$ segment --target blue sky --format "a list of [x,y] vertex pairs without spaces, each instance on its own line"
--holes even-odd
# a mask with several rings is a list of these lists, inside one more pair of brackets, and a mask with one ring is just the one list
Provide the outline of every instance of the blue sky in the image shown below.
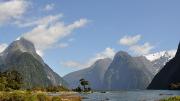
[[33,42],[36,46],[37,50],[41,52],[44,60],[53,70],[62,76],[70,72],[84,68],[92,64],[95,60],[108,57],[112,58],[115,52],[122,50],[129,52],[132,55],[142,55],[156,52],[164,50],[169,50],[176,49],[179,42],[180,34],[180,11],[180,0],[70,0],[20,0],[0,0],[0,45],[1,51],[11,42],[22,36]]

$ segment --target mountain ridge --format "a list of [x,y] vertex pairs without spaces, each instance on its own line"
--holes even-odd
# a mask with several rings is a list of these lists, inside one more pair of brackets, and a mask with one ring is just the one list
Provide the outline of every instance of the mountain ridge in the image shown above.
[[97,60],[94,64],[87,68],[77,71],[70,73],[64,76],[63,78],[67,81],[71,88],[76,88],[79,84],[79,80],[83,78],[89,81],[90,81],[91,87],[93,89],[97,90],[101,90],[105,89],[103,87],[103,80],[104,74],[105,72],[112,60],[109,58],[104,58],[106,59],[101,59]]
[[[108,69],[105,74],[104,80],[104,84],[106,84],[106,90],[120,90],[137,89],[145,89],[148,85],[152,79],[153,75],[148,69],[145,64],[141,63],[144,61],[138,61],[137,59],[146,59],[147,58],[139,57],[134,57],[130,56],[127,52],[119,51],[121,52],[116,53],[112,62],[108,68]],[[143,60],[145,61],[147,60]]]
[[180,74],[179,75],[180,69],[180,62],[179,64],[180,58],[180,42],[175,56],[174,58],[173,58],[168,62],[166,64],[157,74],[152,81],[148,87],[148,89],[162,89],[164,90],[171,89],[171,84],[175,84],[180,82],[180,78],[179,80]]
[[144,56],[150,61],[151,61],[151,62],[161,58],[162,57],[168,57],[169,59],[169,60],[173,58],[175,56],[176,52],[176,50],[171,50],[167,51],[162,51],[156,52],[151,54],[143,55]]
[[[146,75],[148,81],[146,82],[145,86],[141,88],[137,86],[132,89],[139,89],[137,88],[142,89],[146,89],[146,88],[149,84],[153,78],[157,73],[158,71],[162,69],[166,62],[168,62],[173,56],[174,50],[169,50],[171,51],[163,51],[147,55],[150,57],[157,57],[152,59],[154,60],[151,60],[145,55],[133,57],[126,52],[122,51],[117,52],[113,60],[110,64],[111,65],[115,58],[119,58],[118,63],[117,61],[115,65],[118,65],[115,67],[119,67],[118,64],[123,61],[125,62],[122,62],[126,64],[131,63],[135,64],[130,68],[133,69],[133,67],[137,68],[133,71],[141,71],[141,70],[141,69],[145,69],[145,70],[142,70],[145,73],[141,75]],[[72,81],[78,83],[78,79],[72,80],[72,79],[70,80],[69,78],[80,78],[79,76],[85,75],[92,71],[92,68],[86,68],[84,69],[70,73],[63,77],[64,79]],[[108,82],[104,80],[103,81],[103,88],[110,88],[107,90],[111,90],[111,87],[109,87],[105,84],[108,84]],[[117,72],[118,70],[118,68],[114,70],[109,70],[109,71],[113,71]],[[116,74],[117,76],[121,75],[124,72],[120,73]],[[71,86],[73,88],[77,87],[79,85],[75,84],[77,86]],[[108,67],[104,75],[105,76],[107,71],[108,71],[109,67]],[[70,86],[71,84],[73,85],[72,82],[69,82]],[[113,89],[117,89],[118,87],[117,88],[113,88]],[[112,76],[109,76],[106,78],[110,77]],[[129,88],[128,87],[124,87],[125,88]],[[147,76],[150,75],[150,77]],[[96,77],[93,78],[96,79]],[[125,72],[126,70],[123,71]],[[129,80],[132,81],[134,80]],[[122,88],[120,89],[123,89],[123,87]],[[83,70],[83,74],[82,72]],[[140,72],[139,74],[141,74]],[[86,76],[85,78],[87,78]],[[105,77],[103,78],[105,79]],[[126,79],[128,79],[127,77]],[[93,65],[92,66],[93,68]],[[143,82],[142,83],[143,85]]]
[[0,68],[1,72],[13,70],[15,70],[21,73],[24,79],[24,83],[25,82],[28,84],[23,88],[30,88],[38,86],[46,87],[52,85],[52,86],[59,85],[67,86],[67,83],[56,73],[50,68],[36,52],[35,48],[32,42],[29,41],[24,38],[20,38],[19,40],[14,41],[2,52]]

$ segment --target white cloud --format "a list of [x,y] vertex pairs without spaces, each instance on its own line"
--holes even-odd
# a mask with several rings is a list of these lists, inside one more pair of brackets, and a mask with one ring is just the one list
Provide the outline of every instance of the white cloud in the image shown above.
[[0,25],[4,24],[5,23],[13,21],[11,20],[16,20],[20,18],[26,11],[29,4],[26,0],[9,0],[5,1],[6,0],[0,2]]
[[153,46],[148,43],[144,43],[143,45],[134,45],[129,48],[131,51],[138,55],[144,55],[149,53],[154,47],[155,46]]
[[30,31],[26,33],[23,34],[23,37],[29,40],[34,43],[37,50],[41,50],[42,51],[53,46],[55,44],[60,40],[65,37],[71,35],[72,32],[76,29],[80,28],[84,26],[88,23],[88,20],[86,19],[81,19],[76,21],[72,23],[67,25],[62,21],[60,21],[60,19],[62,16],[62,14],[58,14],[60,15],[51,15],[40,19],[29,23],[23,24],[26,26],[34,26],[34,28]]
[[88,64],[90,65],[94,63],[96,61],[100,59],[109,58],[113,58],[115,54],[115,50],[111,48],[107,47],[109,48],[107,48],[103,51],[99,53],[96,54],[95,57],[94,57],[90,59],[89,60]]
[[118,43],[122,45],[129,46],[136,44],[141,38],[141,35],[136,35],[134,36],[125,36],[118,41]]
[[69,46],[69,44],[67,43],[60,43],[60,45],[59,43],[57,47],[61,48],[65,48]]
[[51,4],[47,4],[44,9],[44,11],[49,11],[53,10],[55,5],[52,3]]
[[83,63],[81,63],[77,61],[74,61],[70,60],[72,61],[61,62],[61,66],[62,64],[64,67],[68,67],[75,68],[73,67],[82,68],[86,68],[92,65],[93,64],[95,64],[93,63],[100,59],[111,58],[113,58],[115,54],[115,50],[111,48],[107,48],[101,52],[98,53],[93,57],[89,59],[88,60],[87,62]]
[[125,36],[121,38],[118,42],[121,46],[122,45],[127,46],[130,51],[135,55],[144,55],[149,53],[154,47],[155,46],[153,46],[148,42],[146,42],[143,44],[142,45],[138,43],[141,39],[141,35],[139,33],[138,35],[132,36]]
[[0,53],[4,51],[6,49],[8,45],[4,43],[2,44],[0,44]]
[[15,23],[20,27],[28,27],[41,25],[45,25],[52,24],[56,22],[62,18],[63,16],[63,14],[60,14],[56,15],[52,15],[46,16],[42,18],[32,21],[18,22]]
[[65,62],[61,62],[61,66],[62,65],[65,67],[71,67],[75,68],[75,67],[79,68],[83,68],[84,66],[85,65],[76,61],[67,61]]

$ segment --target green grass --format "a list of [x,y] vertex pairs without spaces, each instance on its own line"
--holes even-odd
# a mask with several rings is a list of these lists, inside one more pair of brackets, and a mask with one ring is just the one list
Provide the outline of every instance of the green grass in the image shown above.
[[14,91],[12,92],[2,92],[0,93],[0,97],[1,101],[52,101],[50,98],[50,97],[43,93],[35,93],[35,94],[31,92],[21,91]]
[[78,96],[69,96],[65,95],[61,96],[48,96],[46,92],[36,92],[28,91],[16,90],[18,91],[7,92],[3,91],[5,92],[0,92],[0,101],[64,101],[64,99],[68,99],[68,101],[81,101],[81,98]]
[[176,97],[172,97],[165,99],[159,100],[162,101],[180,101],[180,96],[174,96]]

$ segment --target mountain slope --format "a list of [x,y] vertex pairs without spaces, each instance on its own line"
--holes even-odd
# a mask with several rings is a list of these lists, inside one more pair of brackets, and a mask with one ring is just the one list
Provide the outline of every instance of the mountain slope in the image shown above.
[[172,59],[168,62],[167,63],[159,73],[157,73],[157,74],[154,78],[151,83],[148,87],[148,89],[170,89],[170,85],[173,83],[179,83],[180,81],[180,77],[179,79],[180,75],[180,44],[179,44],[177,52],[174,58]]
[[[147,60],[142,60],[147,58],[137,57],[131,57],[128,53],[121,51],[120,50],[115,56],[113,60],[105,74],[104,80],[104,84],[106,84],[107,91],[108,90],[119,90],[136,89],[145,89],[151,81],[153,76],[153,75],[148,68],[152,68],[145,65],[147,64],[142,62],[145,61],[149,61]],[[139,61],[140,60],[142,61]],[[150,62],[149,63],[150,65]]]
[[163,51],[152,54],[149,54],[145,56],[150,62],[151,60],[152,65],[153,63],[153,69],[152,67],[153,74],[157,74],[164,66],[167,62],[175,56],[176,50],[171,50],[169,51]]
[[100,90],[103,89],[103,84],[104,74],[106,71],[112,60],[108,58],[106,59],[101,59],[95,62],[91,67],[78,71],[71,73],[63,77],[68,83],[72,89],[73,88],[74,88],[78,86],[79,85],[79,81],[82,77],[83,78],[87,80],[90,81],[91,88],[96,90]]
[[169,60],[173,58],[175,56],[176,52],[176,50],[171,50],[167,51],[162,51],[151,54],[145,55],[146,58],[150,61],[154,61],[159,59],[163,57],[165,57],[169,58]]
[[0,67],[2,72],[5,71],[15,70],[22,74],[24,82],[25,82],[25,88],[29,88],[33,87],[40,86],[46,87],[52,85],[62,85],[66,86],[67,83],[57,74],[54,72],[52,70],[48,65],[44,63],[43,59],[36,53],[34,45],[29,41],[23,38],[19,39],[21,40],[17,40],[10,44],[8,48],[3,52],[2,51],[1,62],[2,60]]

